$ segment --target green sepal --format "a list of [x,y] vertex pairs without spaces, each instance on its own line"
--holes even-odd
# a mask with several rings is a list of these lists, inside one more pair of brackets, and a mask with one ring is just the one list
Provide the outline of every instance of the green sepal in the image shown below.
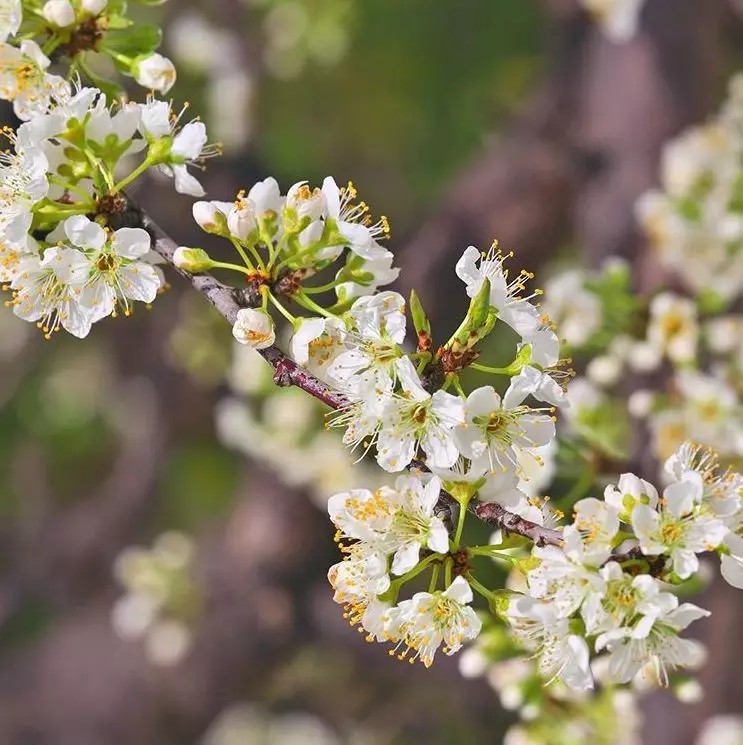
[[413,288],[410,293],[409,306],[416,333],[420,336],[422,333],[429,337],[431,333],[431,327],[430,322],[421,303],[418,295]]
[[452,349],[471,349],[491,332],[497,319],[497,313],[490,303],[490,279],[485,278],[481,288],[472,299],[467,313],[462,323],[445,346]]

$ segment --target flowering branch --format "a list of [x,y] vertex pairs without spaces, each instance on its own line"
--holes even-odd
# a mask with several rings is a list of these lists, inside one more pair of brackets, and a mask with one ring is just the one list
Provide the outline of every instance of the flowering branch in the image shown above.
[[[204,295],[215,308],[230,324],[234,325],[239,309],[253,305],[248,299],[258,294],[254,287],[244,290],[238,290],[222,283],[209,275],[189,273],[175,265],[174,256],[178,246],[168,234],[144,211],[137,205],[131,205],[141,216],[142,226],[153,236],[153,249],[182,276],[188,280],[197,291]],[[334,409],[341,409],[349,403],[346,398],[293,361],[276,346],[257,350],[274,370],[273,381],[280,386],[295,386]],[[543,527],[509,511],[496,502],[473,505],[470,512],[489,525],[527,538],[540,547],[547,545],[563,546],[562,531]],[[425,463],[415,460],[412,465],[417,468],[425,469]],[[451,495],[443,491],[450,501],[455,501]]]

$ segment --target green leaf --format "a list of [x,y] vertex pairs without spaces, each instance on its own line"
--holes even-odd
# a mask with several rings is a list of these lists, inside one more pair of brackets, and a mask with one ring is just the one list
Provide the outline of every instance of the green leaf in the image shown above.
[[132,57],[143,55],[153,52],[160,45],[162,38],[162,30],[156,25],[141,24],[121,31],[112,31],[107,34],[102,50],[109,49],[117,53]]

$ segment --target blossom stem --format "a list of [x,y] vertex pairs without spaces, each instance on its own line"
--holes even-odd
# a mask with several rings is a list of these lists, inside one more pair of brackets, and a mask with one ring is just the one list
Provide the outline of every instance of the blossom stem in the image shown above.
[[83,152],[90,165],[99,173],[111,193],[116,191],[113,179],[109,169],[102,164],[101,160],[86,148],[84,148]]
[[312,310],[322,316],[329,318],[334,318],[334,315],[305,295],[304,290],[300,290],[294,297],[295,301],[307,309]]
[[511,563],[518,561],[514,556],[504,553],[494,546],[477,546],[473,547],[468,547],[467,550],[471,556],[487,556],[492,558],[496,558],[508,561]]
[[[231,242],[245,264],[250,270],[255,268],[253,264],[249,259],[243,248],[240,244],[234,237],[230,237]],[[251,252],[258,262],[261,268],[265,269],[263,262],[256,250],[253,248]]]
[[474,578],[474,576],[470,573],[466,573],[465,578],[473,589],[489,601],[497,600],[497,594],[487,588]]
[[459,549],[464,526],[467,512],[466,505],[460,503],[457,525],[454,538],[454,545],[455,549]]
[[296,319],[273,295],[268,288],[263,291],[269,300],[284,317],[293,325],[296,323]]
[[432,554],[419,562],[414,568],[394,580],[391,584],[397,589],[404,584],[417,576],[421,573],[431,564],[435,562],[440,562],[441,556],[437,554]]
[[111,187],[111,191],[115,193],[120,191],[128,186],[148,170],[154,163],[148,158],[144,158],[146,159],[128,175]]
[[433,564],[431,578],[429,584],[428,592],[431,593],[436,589],[438,582],[441,567],[440,563]]
[[319,294],[327,292],[336,288],[340,283],[336,280],[335,280],[324,285],[318,286],[307,287],[303,287],[303,294]]
[[248,276],[252,275],[250,271],[244,267],[234,264],[226,262],[215,262],[211,265],[216,268],[220,268],[238,272]]
[[471,363],[469,367],[476,370],[492,374],[505,375],[510,375],[512,374],[508,367],[504,367],[500,368],[494,367],[489,366],[478,363]]
[[451,557],[448,557],[445,562],[444,571],[444,581],[445,589],[449,587],[452,582],[453,560]]

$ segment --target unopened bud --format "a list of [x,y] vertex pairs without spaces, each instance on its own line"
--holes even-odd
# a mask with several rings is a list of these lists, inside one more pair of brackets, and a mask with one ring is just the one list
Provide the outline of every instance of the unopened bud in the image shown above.
[[99,15],[107,6],[109,0],[82,0],[81,7],[85,12],[95,16]]
[[263,349],[272,345],[275,341],[275,333],[273,319],[266,311],[248,308],[239,310],[233,329],[233,336],[240,343],[256,349]]
[[190,273],[199,273],[207,271],[214,266],[214,262],[204,250],[200,248],[178,247],[175,252],[173,258],[173,262],[176,267]]
[[154,53],[134,63],[132,72],[137,82],[144,87],[160,93],[167,93],[176,81],[176,70],[172,62],[167,58],[157,53]]
[[205,232],[213,234],[221,234],[227,231],[227,220],[224,213],[215,203],[207,201],[199,201],[193,204],[192,210],[193,216],[196,222]]
[[42,8],[42,15],[50,24],[62,28],[75,24],[75,10],[69,0],[48,0]]

